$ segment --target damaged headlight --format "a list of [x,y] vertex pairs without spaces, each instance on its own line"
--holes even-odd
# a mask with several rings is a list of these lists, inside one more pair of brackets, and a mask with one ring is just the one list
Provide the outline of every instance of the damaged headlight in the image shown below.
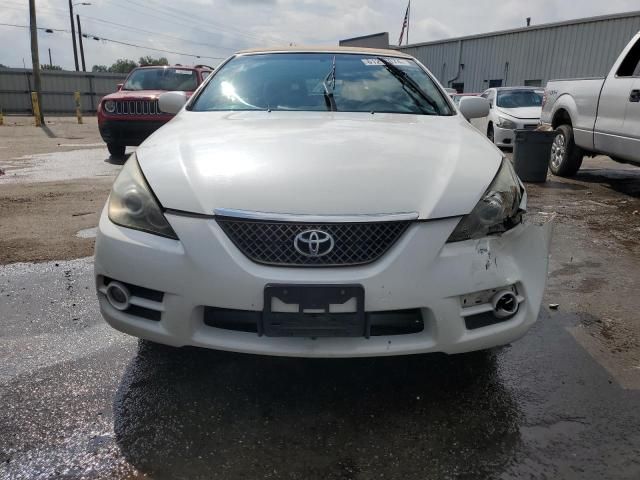
[[501,166],[492,183],[471,213],[462,218],[453,233],[449,237],[448,242],[453,242],[484,237],[488,235],[501,233],[506,231],[520,223],[522,219],[522,213],[520,206],[523,197],[524,189],[509,160],[503,157]]
[[159,203],[152,192],[143,175],[134,153],[125,164],[115,181],[109,198],[108,211],[109,219],[114,223],[121,226],[178,240],[176,234],[164,216]]

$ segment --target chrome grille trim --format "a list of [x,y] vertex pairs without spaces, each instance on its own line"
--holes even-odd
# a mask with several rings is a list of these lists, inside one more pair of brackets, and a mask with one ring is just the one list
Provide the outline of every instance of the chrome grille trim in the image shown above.
[[[384,255],[400,238],[413,222],[414,220],[353,222],[311,223],[248,219],[218,215],[214,217],[217,223],[234,245],[248,258],[256,263],[273,266],[294,267],[337,267],[363,265],[376,261]],[[334,245],[330,253],[317,257],[305,256],[298,252],[293,244],[297,235],[308,230],[320,230],[332,236]]]
[[415,212],[404,212],[381,214],[321,215],[306,214],[276,213],[245,210],[222,208],[216,208],[214,212],[216,216],[228,217],[241,219],[252,220],[282,222],[317,223],[356,223],[379,222],[411,221],[418,219],[419,214]]
[[120,100],[114,100],[116,108],[112,115],[162,115],[163,113],[158,106],[158,99],[152,100],[130,100],[126,101]]

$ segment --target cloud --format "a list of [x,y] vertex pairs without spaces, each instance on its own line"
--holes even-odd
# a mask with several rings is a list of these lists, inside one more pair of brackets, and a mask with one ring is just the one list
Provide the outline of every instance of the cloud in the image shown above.
[[[157,48],[210,56],[226,56],[237,49],[288,44],[336,45],[339,39],[388,30],[392,43],[397,42],[406,6],[405,0],[188,0],[170,3],[159,0],[91,0],[92,6],[76,7],[77,12],[83,17],[83,31],[90,34]],[[530,16],[536,24],[575,18],[612,13],[637,9],[637,0],[581,0],[579,12],[575,7],[577,3],[564,0],[539,0],[532,2],[517,0],[503,0],[498,4],[493,0],[461,0],[457,2],[424,2],[413,0],[410,42],[418,42],[524,26],[525,18]],[[123,57],[136,59],[144,55],[164,55],[152,50],[85,40],[85,50],[88,66],[95,64],[110,64]],[[22,57],[30,65],[29,30],[0,26],[0,44],[13,47],[0,49],[0,63],[22,67]],[[42,31],[39,35],[41,60],[49,59],[47,50],[51,48],[54,63],[73,69],[73,57],[70,34],[66,33],[46,34]],[[37,0],[39,26],[70,29],[67,2],[58,0]],[[3,0],[3,7],[0,11],[0,22],[28,25],[28,9],[24,0]],[[166,53],[172,63],[193,63],[196,58]],[[131,26],[126,28],[99,22],[90,18]],[[158,33],[146,33],[137,29]]]

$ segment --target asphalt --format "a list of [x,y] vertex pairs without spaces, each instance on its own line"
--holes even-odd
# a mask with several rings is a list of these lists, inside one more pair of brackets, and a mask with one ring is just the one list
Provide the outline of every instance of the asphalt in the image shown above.
[[[640,279],[638,221],[640,171],[603,161],[588,161],[578,177],[572,180],[551,179],[544,185],[529,185],[531,210],[556,219],[548,287],[539,321],[522,340],[491,352],[456,356],[430,355],[377,359],[325,360],[293,359],[233,354],[189,348],[174,349],[136,340],[110,329],[100,318],[93,283],[91,258],[31,264],[21,263],[0,266],[0,479],[99,478],[258,479],[488,479],[639,479],[640,473],[640,372],[637,295]],[[557,311],[546,307],[558,302]]]
[[232,354],[195,349],[174,349],[141,342],[109,329],[100,318],[93,289],[91,258],[61,263],[15,264],[3,268],[0,274],[0,324],[4,339],[0,348],[0,391],[3,407],[0,414],[0,478],[135,478],[143,472],[155,478],[275,478],[310,479],[395,478],[640,478],[640,431],[638,427],[640,391],[623,389],[567,332],[581,320],[572,314],[550,316],[545,310],[535,328],[521,341],[493,352],[457,356],[431,355],[378,359],[338,360],[304,360]]

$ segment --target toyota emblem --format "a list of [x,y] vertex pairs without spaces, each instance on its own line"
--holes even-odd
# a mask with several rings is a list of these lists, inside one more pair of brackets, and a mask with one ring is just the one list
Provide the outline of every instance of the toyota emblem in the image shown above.
[[306,257],[321,257],[330,253],[334,247],[334,238],[328,233],[321,230],[307,230],[297,234],[294,240],[294,247],[297,252]]

